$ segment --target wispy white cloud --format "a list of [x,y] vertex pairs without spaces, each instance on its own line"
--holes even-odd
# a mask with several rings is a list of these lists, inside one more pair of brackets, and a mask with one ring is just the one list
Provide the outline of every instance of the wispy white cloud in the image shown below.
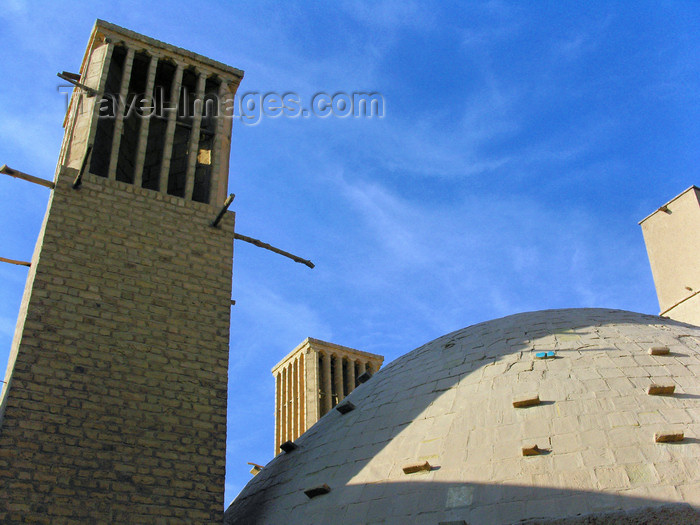
[[588,21],[584,26],[580,26],[570,32],[559,40],[556,44],[552,46],[552,52],[554,56],[562,58],[569,61],[579,60],[585,56],[598,50],[605,42],[607,38],[607,32],[612,25],[615,17],[611,14],[607,14],[600,20],[593,24]]
[[231,362],[232,371],[243,370],[253,362],[259,360],[262,352],[274,362],[267,362],[271,366],[284,355],[284,350],[289,351],[306,337],[332,338],[332,330],[323,317],[315,308],[301,300],[296,300],[271,289],[261,282],[244,282],[235,284],[234,293],[237,303],[234,309],[232,348],[237,358]]
[[[457,328],[467,314],[481,309],[500,315],[533,308],[543,308],[564,303],[569,306],[598,304],[614,302],[614,293],[608,293],[611,274],[621,277],[627,272],[608,259],[598,259],[594,254],[615,243],[619,228],[607,229],[596,214],[579,209],[550,209],[543,203],[529,197],[506,195],[462,199],[439,206],[421,204],[420,199],[406,199],[382,186],[343,179],[338,184],[370,234],[362,240],[373,253],[373,276],[351,278],[354,288],[365,288],[369,294],[379,285],[392,299],[393,309],[399,302],[411,307],[411,317],[420,317],[420,324],[443,328],[447,325]],[[635,257],[638,247],[617,244],[627,260],[635,262],[637,272],[645,267],[647,261]]]
[[[24,110],[19,110],[14,114],[10,111],[6,113],[3,119],[3,124],[0,128],[0,141],[5,143],[4,149],[14,152],[12,156],[17,158],[28,157],[33,159],[33,167],[41,169],[44,178],[53,178],[53,167],[56,161],[56,152],[60,144],[60,133],[56,132],[55,120],[51,127],[48,123],[48,118],[41,116],[33,119]],[[29,171],[31,166],[24,166],[24,171]],[[52,143],[56,147],[49,147]],[[7,163],[12,162],[8,158]]]
[[27,14],[28,10],[28,2],[25,0],[7,0],[4,7],[7,12],[14,16]]
[[476,4],[469,6],[475,11],[470,19],[460,28],[460,44],[470,54],[476,54],[483,57],[489,57],[492,47],[512,39],[520,33],[527,20],[527,14],[521,6],[511,3],[493,1],[480,4]]
[[434,9],[417,1],[385,0],[369,3],[358,1],[340,2],[340,6],[347,15],[364,26],[385,32],[393,32],[405,27],[414,29],[427,30],[434,28],[437,23]]
[[374,183],[354,184],[342,181],[342,188],[349,202],[363,219],[367,227],[371,231],[374,238],[373,246],[387,253],[397,263],[405,266],[424,265],[429,261],[429,255],[421,251],[418,239],[423,217],[419,210],[413,209],[395,195],[391,195],[387,190]]

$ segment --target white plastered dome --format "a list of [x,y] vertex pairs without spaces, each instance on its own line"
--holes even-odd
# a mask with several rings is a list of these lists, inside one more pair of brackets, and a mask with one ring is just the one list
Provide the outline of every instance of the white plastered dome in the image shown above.
[[[226,523],[314,524],[417,523],[445,523],[492,524],[568,518],[557,523],[582,522],[580,516],[606,520],[619,516],[651,516],[650,511],[623,514],[630,509],[656,507],[663,523],[686,523],[697,518],[700,493],[700,328],[662,318],[625,311],[600,309],[568,309],[520,314],[476,325],[445,335],[395,360],[346,398],[357,408],[343,415],[334,409],[297,440],[298,449],[275,457],[241,492],[226,513]],[[679,443],[656,443],[655,434],[685,434]],[[651,384],[675,387],[673,395],[648,395]],[[540,405],[515,409],[513,401],[540,397]],[[428,462],[430,469],[406,475],[403,467]],[[331,491],[309,499],[304,491],[326,485]],[[650,347],[669,347],[668,355],[649,355]],[[523,456],[523,448],[537,445],[543,454]],[[540,352],[554,352],[553,358],[537,359]]]

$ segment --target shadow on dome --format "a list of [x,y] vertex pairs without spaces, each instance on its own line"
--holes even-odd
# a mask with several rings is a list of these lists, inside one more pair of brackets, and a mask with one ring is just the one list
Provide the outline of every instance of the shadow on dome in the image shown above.
[[453,525],[464,523],[471,525],[525,524],[564,525],[691,525],[700,523],[700,514],[687,503],[670,503],[661,499],[569,489],[500,484],[456,483],[428,481],[392,482],[337,487],[328,494],[310,500],[300,492],[295,499],[295,504],[288,512],[280,512],[275,508],[273,495],[264,489],[227,510],[225,524],[230,525],[244,523],[248,525],[281,523],[306,524],[367,524],[380,523],[388,525],[431,524],[447,523]]

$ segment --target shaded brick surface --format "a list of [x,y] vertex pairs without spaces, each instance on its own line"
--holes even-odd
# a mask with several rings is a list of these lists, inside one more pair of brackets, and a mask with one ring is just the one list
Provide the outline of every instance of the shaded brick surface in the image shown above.
[[79,191],[69,187],[76,172],[67,168],[58,178],[30,270],[10,365],[13,369],[10,386],[4,396],[5,410],[0,433],[0,521],[4,523],[221,523],[223,504],[226,428],[226,400],[234,213],[229,212],[218,230],[209,226],[218,207],[184,200],[87,174]]

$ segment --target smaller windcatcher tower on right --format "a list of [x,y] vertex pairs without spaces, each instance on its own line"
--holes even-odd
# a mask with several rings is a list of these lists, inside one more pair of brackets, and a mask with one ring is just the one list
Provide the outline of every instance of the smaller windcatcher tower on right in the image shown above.
[[645,218],[640,222],[652,271],[660,308],[660,315],[679,321],[700,326],[700,188],[692,186]]
[[364,380],[378,371],[383,363],[384,357],[312,338],[307,338],[277,364],[272,370],[276,385],[275,412],[275,454],[280,453],[280,444],[296,439],[339,403]]

